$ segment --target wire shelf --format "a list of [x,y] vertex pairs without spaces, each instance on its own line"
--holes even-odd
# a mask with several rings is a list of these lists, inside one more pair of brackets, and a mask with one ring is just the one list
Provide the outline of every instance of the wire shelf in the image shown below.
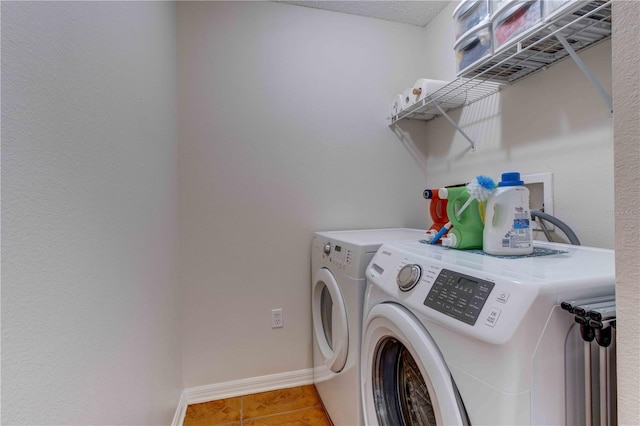
[[496,93],[503,87],[538,71],[544,69],[574,53],[594,45],[611,37],[612,26],[611,15],[611,0],[597,0],[588,2],[578,1],[574,8],[559,15],[547,22],[543,22],[515,39],[505,48],[498,51],[450,83],[396,115],[390,117],[391,126],[403,119],[429,120],[453,108],[471,104]]

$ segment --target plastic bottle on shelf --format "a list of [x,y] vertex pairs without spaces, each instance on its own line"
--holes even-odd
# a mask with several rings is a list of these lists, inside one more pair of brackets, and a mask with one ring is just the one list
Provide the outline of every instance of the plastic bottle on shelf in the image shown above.
[[502,179],[496,191],[488,200],[485,212],[485,221],[483,235],[483,251],[489,254],[498,255],[524,255],[533,253],[532,233],[530,223],[529,191],[521,180],[518,172],[502,173]]
[[445,236],[441,240],[443,246],[459,249],[477,249],[482,248],[483,240],[483,224],[479,212],[478,201],[474,199],[471,203],[462,213],[458,219],[455,214],[465,203],[469,197],[466,187],[455,187],[453,188],[443,188],[439,190],[439,197],[448,199],[447,209],[447,213],[449,220],[453,226]]

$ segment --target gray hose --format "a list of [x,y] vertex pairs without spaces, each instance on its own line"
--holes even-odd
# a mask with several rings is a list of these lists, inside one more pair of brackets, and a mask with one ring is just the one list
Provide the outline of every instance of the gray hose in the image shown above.
[[531,217],[535,219],[536,218],[546,221],[556,226],[565,234],[569,241],[573,245],[581,245],[581,244],[578,238],[571,228],[566,224],[557,218],[553,216],[543,212],[539,210],[531,210]]

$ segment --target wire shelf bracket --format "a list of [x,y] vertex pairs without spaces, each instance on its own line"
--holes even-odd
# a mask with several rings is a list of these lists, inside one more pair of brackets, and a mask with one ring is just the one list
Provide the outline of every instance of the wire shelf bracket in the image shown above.
[[453,127],[471,144],[471,149],[474,153],[476,150],[476,145],[475,141],[468,136],[462,129],[455,120],[454,120],[436,103],[434,103],[435,108],[439,111],[442,116],[446,118]]
[[606,91],[586,65],[582,60],[577,54],[563,35],[558,32],[555,36],[565,49],[574,61],[578,67],[585,75],[595,87],[607,103],[609,110],[610,114],[613,114],[613,101],[611,95]]

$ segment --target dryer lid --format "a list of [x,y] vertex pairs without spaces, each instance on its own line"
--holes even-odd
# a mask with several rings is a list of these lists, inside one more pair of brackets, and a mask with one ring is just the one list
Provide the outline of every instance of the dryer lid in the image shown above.
[[404,307],[391,303],[382,303],[372,308],[365,321],[361,359],[361,375],[365,419],[372,424],[379,423],[381,426],[403,424],[413,425],[448,424],[469,425],[469,421],[459,393],[447,366],[438,348],[426,329]]
[[337,281],[327,268],[322,268],[315,274],[312,290],[312,316],[315,338],[327,368],[336,373],[340,372],[344,368],[347,359],[349,338],[348,321],[346,307]]

